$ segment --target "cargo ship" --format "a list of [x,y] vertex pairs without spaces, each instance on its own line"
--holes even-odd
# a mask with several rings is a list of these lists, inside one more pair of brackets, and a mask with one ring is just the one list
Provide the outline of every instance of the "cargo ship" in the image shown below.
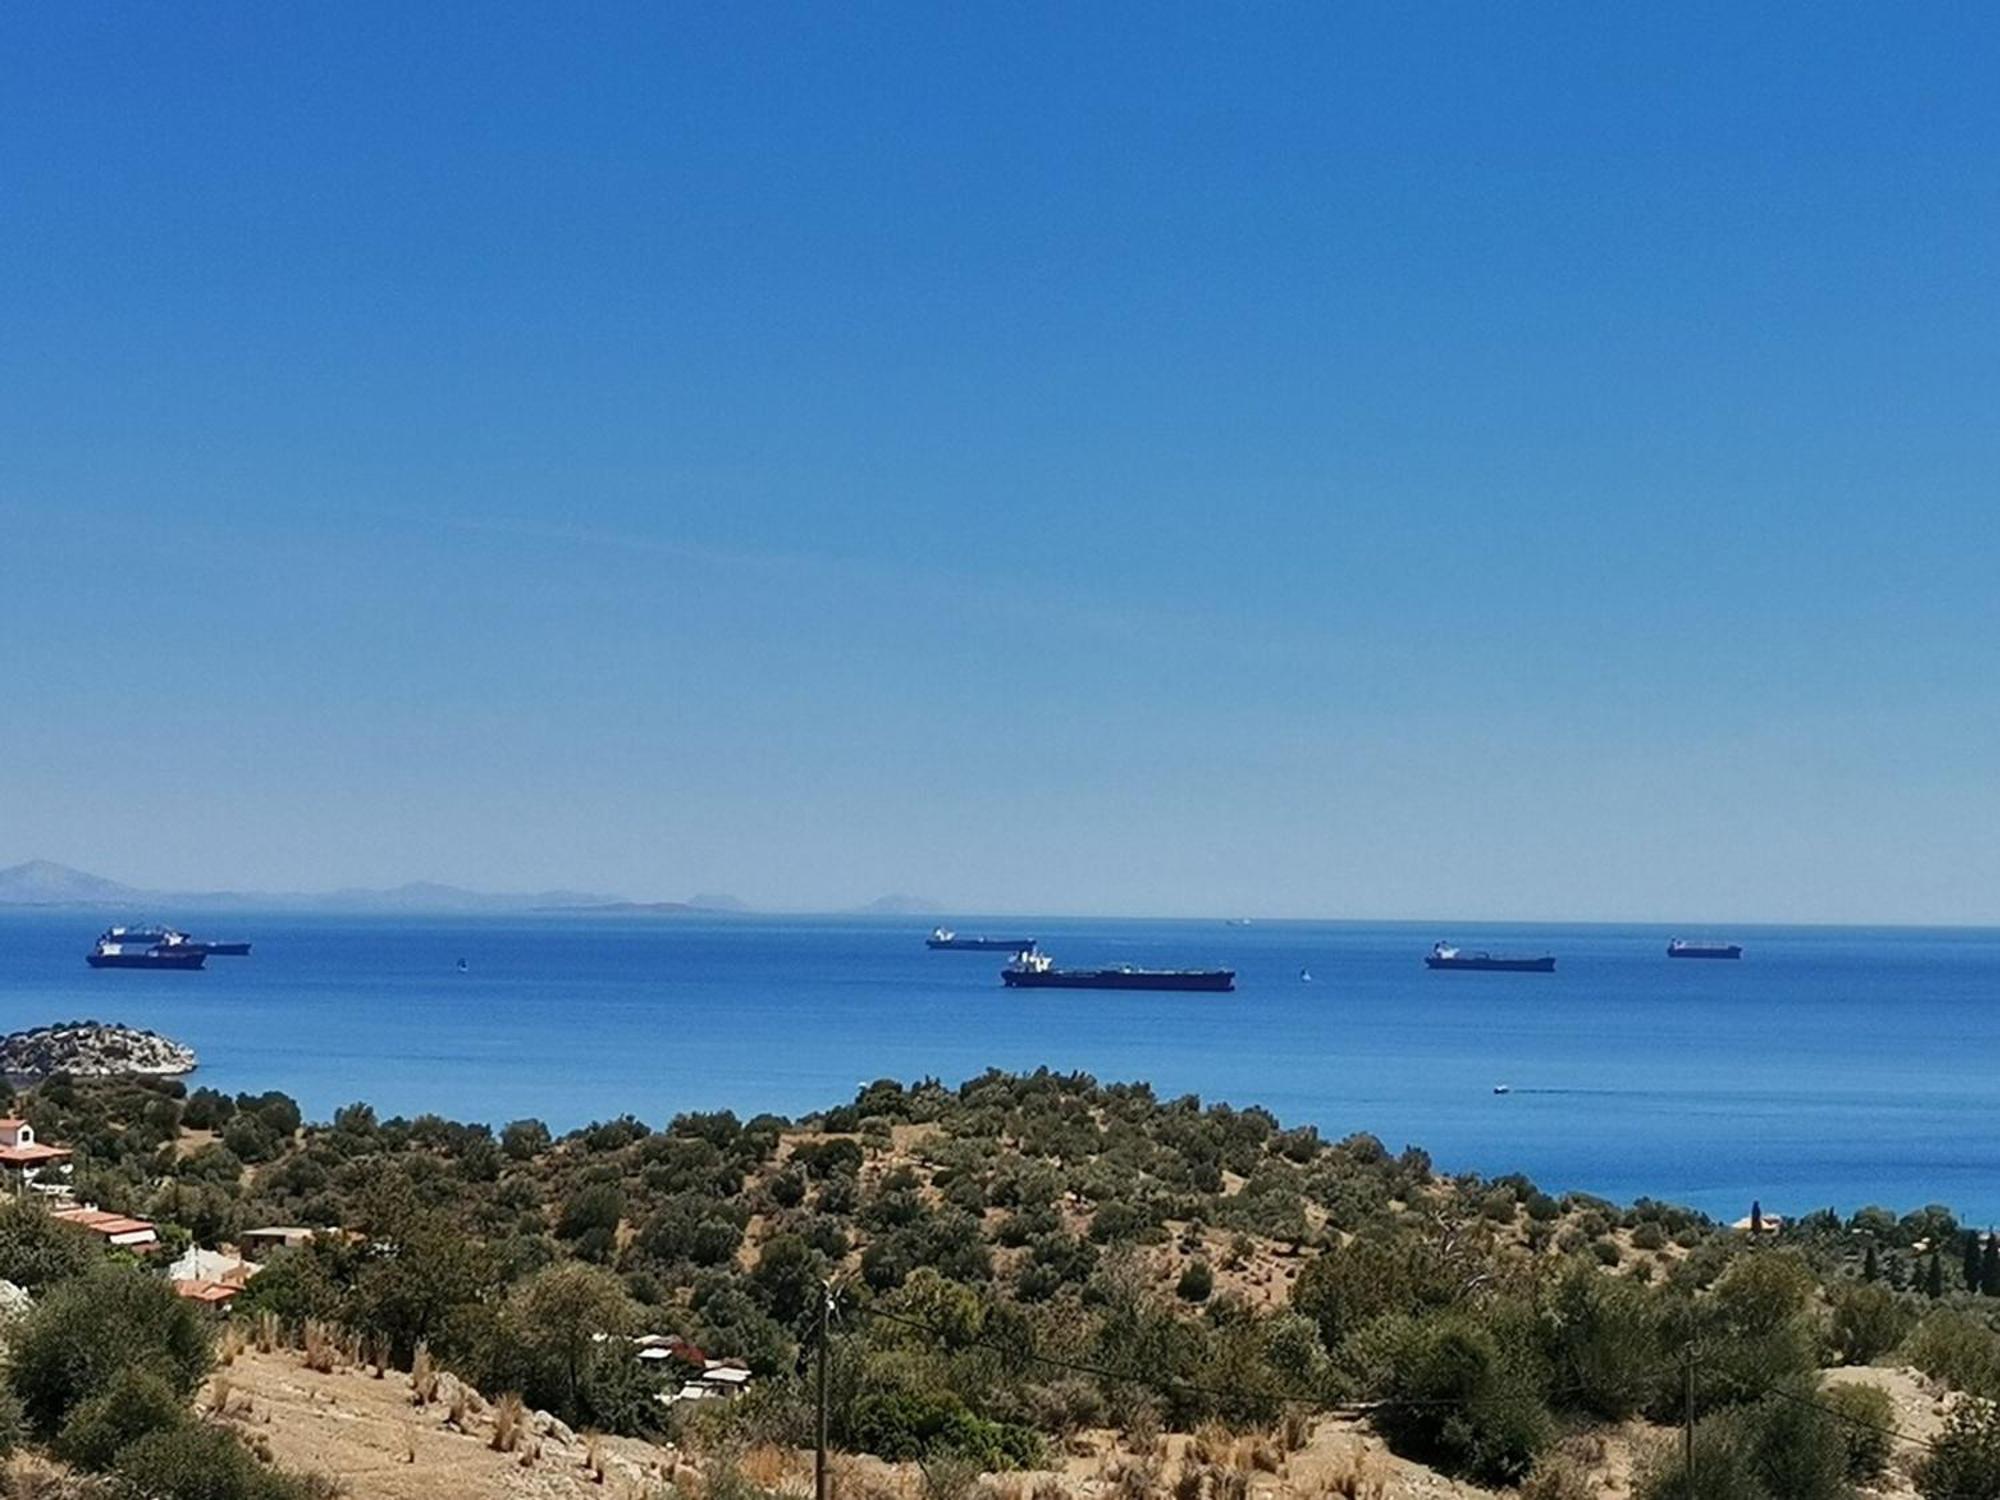
[[1036,950],[1036,939],[997,938],[984,936],[963,936],[942,927],[934,929],[926,941],[926,947],[935,950],[1026,952]]
[[1425,960],[1426,967],[1435,970],[1467,970],[1553,973],[1556,959],[1549,954],[1538,957],[1495,955],[1482,951],[1469,953],[1439,941]]
[[93,968],[121,968],[175,970],[199,970],[204,966],[207,956],[205,952],[182,945],[155,944],[146,945],[101,941],[86,955],[86,963]]
[[215,941],[194,939],[177,930],[163,927],[138,927],[114,926],[106,930],[97,941],[101,944],[113,944],[122,947],[162,947],[182,951],[194,951],[211,956],[248,956],[252,945],[246,941]]
[[1234,970],[1155,970],[1122,966],[1098,969],[1057,969],[1048,955],[1035,951],[1022,951],[1000,974],[1007,987],[1222,992],[1234,990]]
[[1717,959],[1735,960],[1741,957],[1743,950],[1741,944],[1674,938],[1667,945],[1667,954],[1670,958]]

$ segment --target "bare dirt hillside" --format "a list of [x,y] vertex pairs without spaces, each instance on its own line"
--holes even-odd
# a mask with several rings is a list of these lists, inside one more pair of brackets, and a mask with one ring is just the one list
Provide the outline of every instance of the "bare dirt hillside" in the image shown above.
[[485,1500],[489,1497],[535,1497],[540,1500],[587,1496],[631,1500],[664,1490],[676,1470],[673,1451],[628,1439],[590,1439],[541,1414],[527,1414],[513,1452],[494,1450],[495,1408],[442,1376],[436,1400],[417,1406],[408,1376],[392,1371],[377,1379],[367,1367],[320,1371],[309,1369],[297,1352],[245,1350],[211,1380],[200,1404],[285,1468],[317,1471],[340,1479],[353,1500]]
[[[202,1407],[285,1467],[316,1470],[341,1480],[352,1500],[568,1500],[572,1497],[657,1500],[679,1481],[687,1494],[700,1494],[707,1460],[641,1441],[576,1434],[544,1414],[526,1413],[514,1452],[495,1451],[495,1407],[444,1374],[433,1400],[417,1405],[408,1375],[353,1365],[331,1371],[310,1370],[298,1351],[245,1351],[216,1376],[201,1398]],[[1298,1449],[1286,1452],[1272,1439],[1168,1435],[1140,1454],[1105,1431],[1073,1439],[1060,1471],[990,1477],[948,1500],[1118,1500],[1176,1493],[1191,1470],[1211,1476],[1201,1492],[1260,1500],[1483,1500],[1503,1493],[1456,1481],[1391,1454],[1365,1426],[1341,1419],[1315,1423]],[[1585,1474],[1594,1500],[1629,1500],[1640,1456],[1672,1434],[1637,1422],[1566,1442],[1567,1457]],[[1915,1371],[1851,1367],[1828,1373],[1828,1383],[1867,1383],[1890,1393],[1900,1430],[1919,1439],[1935,1434],[1950,1406]],[[936,1500],[939,1478],[916,1467],[843,1456],[835,1461],[835,1488],[842,1500]],[[761,1449],[740,1457],[744,1477],[763,1488],[807,1497],[811,1490],[810,1454]],[[1873,1495],[1901,1498],[1915,1493],[1906,1476],[1915,1445],[1903,1444],[1890,1478]]]

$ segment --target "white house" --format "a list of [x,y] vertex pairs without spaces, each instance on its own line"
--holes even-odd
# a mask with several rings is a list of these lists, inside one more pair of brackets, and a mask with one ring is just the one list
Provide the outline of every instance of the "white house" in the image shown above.
[[36,1140],[33,1127],[22,1118],[0,1118],[0,1180],[19,1197],[30,1189],[58,1196],[67,1193],[67,1181],[37,1184],[44,1172],[53,1172],[58,1179],[67,1179],[73,1153],[67,1148],[45,1144]]

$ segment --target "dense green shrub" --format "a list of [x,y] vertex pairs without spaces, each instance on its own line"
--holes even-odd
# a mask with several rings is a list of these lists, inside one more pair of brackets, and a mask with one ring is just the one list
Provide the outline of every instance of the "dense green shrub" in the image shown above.
[[32,1291],[81,1273],[98,1259],[98,1252],[87,1232],[55,1220],[38,1204],[12,1200],[0,1201],[0,1278]]
[[2000,1495],[2000,1407],[1983,1398],[1973,1398],[1957,1404],[1915,1475],[1919,1493],[1927,1500],[1977,1500]]
[[149,1433],[173,1429],[188,1420],[185,1398],[155,1372],[136,1365],[116,1371],[98,1393],[76,1405],[62,1425],[55,1444],[56,1453],[67,1462],[87,1470],[110,1469],[119,1451]]
[[1936,1308],[1926,1315],[1905,1342],[1903,1355],[1911,1365],[1955,1388],[1987,1397],[2000,1396],[2000,1335],[1983,1321],[1951,1308]]
[[1183,1300],[1194,1303],[1205,1302],[1212,1293],[1214,1286],[1214,1275],[1207,1262],[1201,1259],[1195,1259],[1188,1262],[1181,1273],[1176,1286],[1176,1294]]
[[1693,1471],[1687,1468],[1681,1439],[1661,1443],[1642,1467],[1634,1487],[1634,1500],[1773,1500],[1756,1474],[1749,1435],[1740,1413],[1731,1412],[1699,1421],[1693,1437]]
[[1819,1403],[1816,1384],[1803,1381],[1773,1393],[1744,1414],[1752,1469],[1768,1494],[1787,1500],[1847,1500],[1851,1492],[1848,1477],[1849,1453],[1841,1421]]
[[184,1400],[210,1369],[210,1335],[198,1312],[160,1280],[132,1269],[108,1264],[52,1287],[13,1335],[8,1376],[32,1431],[53,1439],[76,1407],[105,1390],[115,1375],[128,1368],[149,1371]]
[[1664,1376],[1671,1376],[1671,1362],[1663,1346],[1663,1312],[1658,1296],[1630,1279],[1605,1276],[1584,1265],[1575,1265],[1565,1273],[1552,1292],[1545,1321],[1556,1375],[1554,1382],[1568,1404],[1611,1420],[1623,1420],[1647,1406]]
[[596,1182],[578,1188],[563,1204],[556,1227],[558,1235],[571,1243],[576,1254],[588,1260],[606,1263],[616,1249],[618,1230],[624,1216],[625,1194],[616,1182]]
[[1759,1400],[1769,1389],[1801,1378],[1817,1369],[1818,1332],[1811,1318],[1817,1283],[1804,1262],[1794,1253],[1765,1251],[1736,1258],[1706,1293],[1682,1307],[1667,1331],[1668,1348],[1696,1348],[1695,1385],[1698,1412],[1705,1413],[1726,1405]]
[[1451,1292],[1408,1244],[1367,1237],[1321,1253],[1306,1265],[1293,1288],[1292,1307],[1316,1321],[1327,1349],[1336,1351],[1350,1334],[1384,1314],[1415,1311],[1450,1300]]
[[1135,1238],[1153,1223],[1152,1218],[1139,1208],[1129,1203],[1113,1201],[1101,1205],[1093,1215],[1090,1227],[1090,1237],[1095,1243],[1103,1244]]
[[528,1118],[511,1122],[503,1128],[500,1138],[501,1149],[508,1158],[517,1162],[528,1162],[548,1149],[552,1138],[548,1128],[540,1119]]
[[680,1192],[671,1197],[648,1218],[638,1234],[637,1244],[643,1254],[666,1263],[688,1261],[700,1267],[727,1264],[735,1255],[740,1244],[747,1215],[700,1192]]
[[26,1439],[28,1432],[21,1404],[11,1385],[0,1384],[0,1459],[12,1454],[18,1445]]
[[132,1500],[304,1500],[308,1488],[297,1480],[263,1467],[226,1428],[184,1424],[142,1437],[119,1453],[116,1460],[117,1493]]
[[1522,1479],[1553,1436],[1555,1426],[1545,1403],[1546,1376],[1526,1349],[1526,1329],[1508,1317],[1483,1318],[1461,1309],[1420,1319],[1390,1314],[1356,1336],[1356,1357],[1367,1387],[1379,1393],[1375,1422],[1393,1448],[1410,1456],[1486,1482],[1509,1483]]
[[1893,1452],[1896,1411],[1889,1394],[1877,1387],[1855,1383],[1834,1383],[1820,1393],[1821,1402],[1835,1414],[1846,1453],[1846,1472],[1849,1479],[1863,1483],[1873,1482],[1885,1472]]
[[803,1170],[809,1178],[818,1181],[840,1176],[852,1176],[859,1171],[865,1159],[864,1153],[859,1143],[851,1139],[836,1138],[818,1142],[802,1142],[794,1148],[791,1158],[792,1163]]
[[234,1101],[227,1096],[211,1088],[203,1087],[192,1091],[185,1100],[182,1112],[182,1125],[191,1130],[218,1130],[234,1115],[236,1108]]
[[1024,1427],[985,1419],[972,1414],[958,1397],[940,1392],[897,1391],[864,1393],[854,1404],[849,1422],[849,1439],[853,1447],[890,1459],[911,1460],[938,1454],[953,1454],[991,1470],[1033,1467],[1042,1457],[1040,1438]]
[[1868,1364],[1902,1343],[1916,1323],[1916,1312],[1906,1299],[1878,1283],[1844,1283],[1833,1292],[1829,1335],[1836,1357],[1844,1364]]

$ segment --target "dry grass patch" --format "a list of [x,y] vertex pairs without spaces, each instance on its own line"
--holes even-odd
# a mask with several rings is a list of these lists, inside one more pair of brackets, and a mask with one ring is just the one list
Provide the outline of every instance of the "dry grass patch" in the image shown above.
[[495,1452],[508,1453],[515,1452],[520,1445],[525,1421],[525,1411],[522,1399],[517,1393],[509,1392],[501,1396],[495,1404],[493,1414],[493,1429],[490,1446]]

